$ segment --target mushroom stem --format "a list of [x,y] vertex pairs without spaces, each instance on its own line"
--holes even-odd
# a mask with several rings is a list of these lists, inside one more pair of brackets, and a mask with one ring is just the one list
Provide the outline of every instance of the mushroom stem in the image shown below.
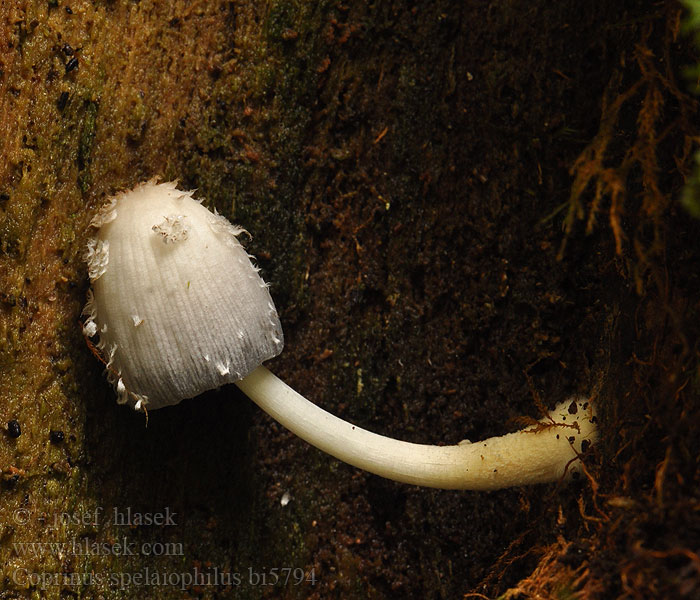
[[334,416],[307,400],[261,365],[236,384],[257,405],[284,426],[304,440],[340,460],[380,476],[401,482],[429,487],[449,489],[491,490],[524,485],[557,481],[565,475],[580,469],[579,455],[584,441],[591,443],[598,439],[592,405],[584,399],[570,399],[558,405],[541,423],[516,432],[474,443],[466,442],[450,446],[436,446],[404,442],[370,432]]

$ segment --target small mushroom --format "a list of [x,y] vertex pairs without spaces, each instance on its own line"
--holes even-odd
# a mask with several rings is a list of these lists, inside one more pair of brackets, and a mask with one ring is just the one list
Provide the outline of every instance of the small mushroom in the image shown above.
[[91,222],[97,233],[88,240],[86,259],[92,286],[84,312],[86,337],[100,336],[97,345],[120,403],[127,403],[136,409],[158,409],[232,382],[272,417],[307,442],[352,465],[393,480],[435,488],[484,490],[555,481],[580,469],[581,446],[597,441],[597,432],[592,405],[583,399],[570,399],[558,405],[543,421],[519,431],[479,442],[437,446],[408,443],[372,433],[335,417],[301,396],[261,365],[283,349],[282,329],[268,289],[237,237],[245,231],[202,206],[189,192],[178,190],[175,182],[159,184],[152,180],[111,198]]
[[245,230],[230,224],[224,217],[211,212],[192,198],[192,192],[179,191],[174,182],[158,184],[151,181],[112,198],[98,213],[92,222],[98,233],[88,241],[86,258],[92,286],[84,312],[87,318],[83,331],[90,337],[99,334],[98,348],[105,360],[109,379],[115,385],[119,402],[150,410],[173,404],[244,377],[264,361],[277,355],[283,349],[283,336],[277,313],[267,287],[237,237]]

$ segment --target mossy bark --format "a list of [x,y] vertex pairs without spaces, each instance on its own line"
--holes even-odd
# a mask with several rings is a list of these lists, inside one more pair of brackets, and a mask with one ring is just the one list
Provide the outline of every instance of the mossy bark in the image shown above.
[[[0,9],[0,424],[18,420],[21,436],[0,433],[0,597],[17,598],[454,598],[472,592],[492,597],[514,588],[522,597],[581,593],[611,597],[629,585],[640,591],[695,585],[686,574],[697,568],[698,404],[698,223],[685,217],[676,201],[698,137],[695,101],[684,92],[679,69],[692,58],[679,30],[680,9],[674,2],[430,2],[426,3],[65,1],[5,3]],[[286,350],[268,366],[291,385],[326,408],[371,430],[422,443],[453,443],[506,433],[519,415],[534,415],[574,392],[588,394],[600,406],[603,442],[586,458],[589,476],[582,482],[484,494],[425,490],[381,480],[331,460],[279,428],[231,386],[148,416],[119,407],[81,333],[79,318],[88,283],[82,254],[90,219],[106,195],[153,176],[176,179],[247,230],[285,328]]]

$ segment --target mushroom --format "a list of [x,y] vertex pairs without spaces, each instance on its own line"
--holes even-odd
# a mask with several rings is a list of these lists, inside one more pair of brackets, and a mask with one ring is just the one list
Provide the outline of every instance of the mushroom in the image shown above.
[[283,333],[269,290],[237,237],[246,231],[202,206],[189,192],[176,189],[176,182],[162,183],[152,180],[112,197],[90,222],[96,234],[88,240],[86,258],[92,286],[84,312],[84,332],[87,338],[100,337],[95,347],[105,363],[108,378],[116,389],[117,401],[139,410],[155,410],[232,382],[266,412],[305,441],[347,463],[395,481],[437,488],[484,490],[555,481],[581,469],[580,453],[598,438],[593,407],[585,398],[571,398],[561,403],[541,421],[516,432],[478,442],[444,446],[409,443],[372,433],[334,416],[302,397],[261,364],[280,353],[283,347]]
[[244,377],[264,361],[279,354],[283,347],[283,336],[276,310],[267,288],[237,237],[245,230],[230,224],[224,217],[210,211],[192,198],[192,193],[178,190],[175,182],[158,184],[150,181],[114,197],[100,209],[90,224],[98,229],[97,235],[88,240],[86,257],[92,286],[84,312],[87,318],[83,331],[90,337],[99,334],[97,348],[104,358],[109,379],[115,385],[119,403],[130,403],[137,409],[154,409],[173,404]]

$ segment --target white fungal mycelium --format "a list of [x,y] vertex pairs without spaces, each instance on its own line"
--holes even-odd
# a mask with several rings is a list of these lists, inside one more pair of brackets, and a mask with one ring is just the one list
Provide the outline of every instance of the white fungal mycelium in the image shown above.
[[150,410],[174,404],[245,376],[262,362],[278,354],[283,348],[283,336],[279,320],[267,287],[237,237],[244,231],[206,208],[192,198],[192,192],[179,191],[174,182],[158,184],[151,181],[112,198],[92,220],[96,235],[87,244],[87,260],[92,292],[85,310],[85,334],[91,337],[99,332],[98,346],[106,360],[109,377],[116,387],[119,401]]
[[478,442],[443,446],[414,444],[371,433],[326,412],[290,388],[261,364],[282,351],[283,337],[279,319],[268,290],[237,238],[244,230],[208,210],[192,198],[192,193],[178,190],[175,184],[150,181],[112,198],[91,222],[96,234],[88,241],[86,256],[92,287],[85,310],[84,334],[89,337],[100,336],[97,346],[106,364],[108,376],[116,388],[118,401],[138,409],[158,409],[232,381],[265,411],[304,440],[350,464],[396,481],[439,488],[484,490],[555,481],[581,469],[580,455],[598,437],[593,404],[579,397],[562,402],[541,421],[516,432]]

